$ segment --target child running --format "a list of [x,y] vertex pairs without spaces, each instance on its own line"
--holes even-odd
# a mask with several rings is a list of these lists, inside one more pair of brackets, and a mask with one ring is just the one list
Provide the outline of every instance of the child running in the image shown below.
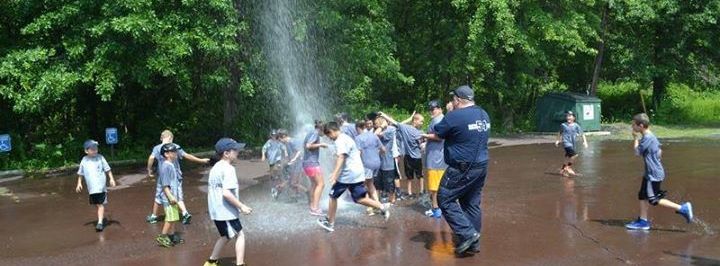
[[578,175],[572,168],[572,166],[578,156],[576,152],[575,145],[577,136],[582,136],[583,140],[583,146],[587,149],[588,145],[587,140],[583,131],[579,124],[575,123],[576,117],[572,111],[568,111],[566,114],[566,122],[562,124],[555,143],[557,148],[562,140],[565,151],[565,161],[559,173],[565,177]]
[[278,138],[278,133],[276,130],[272,130],[270,137],[267,142],[263,145],[262,149],[261,160],[263,161],[267,161],[269,167],[269,171],[272,182],[271,195],[272,199],[277,199],[279,192],[278,188],[282,184],[281,171],[280,166],[282,159],[287,157],[287,151],[286,147]]
[[314,130],[311,130],[306,136],[303,143],[305,149],[302,162],[303,170],[310,180],[311,184],[309,191],[310,203],[310,215],[317,216],[324,216],[324,214],[320,208],[319,203],[324,187],[324,182],[323,173],[319,161],[319,154],[320,148],[327,148],[328,144],[320,142],[320,136],[323,136],[324,122],[317,120],[314,123]]
[[[368,190],[368,196],[374,200],[379,202],[379,196],[375,186],[373,179],[377,177],[378,172],[381,167],[381,160],[380,156],[385,153],[385,148],[376,134],[366,130],[364,121],[358,121],[356,124],[356,128],[358,132],[364,132],[355,137],[355,142],[361,153],[361,157],[364,168],[365,185]],[[369,215],[375,215],[375,209],[368,207],[367,211]]]
[[433,128],[444,119],[442,108],[439,101],[434,100],[429,102],[428,109],[432,118],[428,127],[428,134],[423,134],[423,136],[427,141],[425,149],[426,155],[426,166],[428,178],[428,189],[430,193],[431,203],[431,209],[425,212],[426,216],[437,218],[441,218],[441,211],[438,205],[437,194],[441,180],[448,165],[444,162],[444,140],[437,137],[434,133]]
[[337,199],[347,190],[349,190],[353,199],[356,203],[375,208],[380,209],[386,221],[389,217],[389,204],[383,204],[373,199],[367,197],[367,190],[364,184],[365,179],[364,174],[364,168],[361,159],[360,152],[352,138],[345,134],[340,132],[340,128],[336,122],[329,122],[324,129],[324,134],[334,141],[336,148],[336,153],[337,157],[334,169],[331,175],[330,180],[332,187],[330,191],[330,200],[327,217],[318,219],[318,224],[329,232],[333,232],[335,219],[337,208]]
[[235,247],[236,259],[236,265],[245,265],[244,261],[245,245],[245,236],[239,218],[240,213],[247,214],[251,213],[253,209],[239,201],[239,186],[235,168],[230,164],[237,159],[239,150],[242,149],[242,145],[230,138],[222,138],[215,144],[216,156],[220,159],[212,168],[209,173],[208,186],[208,211],[218,230],[220,236],[217,240],[209,258],[203,266],[217,266],[219,257],[223,247],[232,239],[236,239]]
[[[634,148],[637,156],[643,157],[645,166],[645,170],[638,195],[640,203],[640,216],[635,220],[625,225],[626,228],[632,230],[650,230],[651,224],[648,219],[648,213],[649,205],[657,206],[658,205],[674,210],[685,219],[687,223],[693,222],[693,215],[692,204],[688,202],[679,205],[669,200],[665,199],[666,191],[661,190],[661,185],[665,178],[665,172],[661,162],[661,154],[660,143],[656,136],[650,130],[650,121],[648,115],[641,113],[634,116],[632,125],[634,141]],[[639,139],[638,133],[642,134]]]
[[278,130],[279,139],[286,147],[288,154],[288,159],[287,157],[283,167],[283,175],[287,176],[287,180],[283,180],[283,182],[278,189],[278,193],[282,193],[287,188],[288,184],[295,191],[295,197],[300,194],[307,193],[307,188],[301,185],[299,179],[302,173],[302,166],[300,162],[298,162],[303,150],[301,142],[290,137],[286,129]]
[[175,234],[175,225],[180,219],[178,207],[180,191],[179,171],[173,162],[177,160],[179,147],[172,143],[167,143],[162,146],[160,151],[164,159],[160,164],[158,173],[159,175],[158,182],[162,191],[161,201],[165,212],[165,221],[162,229],[162,233],[156,237],[156,242],[163,247],[171,247],[185,242],[179,236]]
[[[179,145],[175,144],[177,147],[177,156],[173,163],[178,173],[179,187],[177,198],[178,202],[178,207],[182,214],[181,219],[183,224],[189,224],[191,220],[192,216],[187,209],[184,203],[184,197],[182,185],[183,181],[182,171],[180,165],[180,160],[185,159],[200,164],[207,164],[210,160],[207,158],[199,158],[191,154],[185,152]],[[149,177],[154,177],[153,172],[153,165],[157,160],[158,164],[158,171],[165,159],[161,152],[161,147],[166,144],[173,143],[174,137],[173,133],[168,130],[164,130],[160,136],[161,143],[153,147],[152,151],[147,162],[147,171]],[[162,190],[158,179],[157,179],[153,205],[151,214],[146,217],[146,221],[152,224],[156,223],[158,218],[157,214],[161,204]]]
[[98,153],[98,142],[91,140],[84,141],[83,147],[86,154],[81,160],[77,174],[79,174],[75,191],[79,194],[82,190],[82,181],[84,178],[89,194],[89,204],[97,206],[97,216],[98,220],[95,228],[98,233],[105,229],[104,220],[105,205],[107,205],[107,190],[106,183],[108,178],[111,187],[115,187],[116,183],[108,163],[103,156]]

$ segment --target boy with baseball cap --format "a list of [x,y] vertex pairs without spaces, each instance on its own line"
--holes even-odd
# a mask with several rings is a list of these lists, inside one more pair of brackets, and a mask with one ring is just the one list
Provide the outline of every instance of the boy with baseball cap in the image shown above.
[[239,186],[235,168],[230,164],[238,158],[238,153],[243,147],[243,145],[230,138],[221,138],[215,145],[216,156],[220,159],[210,170],[208,182],[208,211],[217,228],[219,235],[209,259],[205,262],[204,266],[217,266],[220,253],[229,240],[236,239],[235,247],[236,257],[236,265],[244,265],[245,241],[245,236],[239,218],[240,213],[247,214],[251,213],[253,209],[239,201]]
[[161,153],[164,159],[159,166],[159,173],[158,183],[162,189],[161,200],[165,214],[165,222],[162,229],[162,233],[156,237],[156,242],[163,247],[170,247],[184,242],[180,237],[175,234],[175,225],[180,219],[178,204],[181,187],[180,189],[179,171],[173,162],[177,160],[179,147],[173,143],[166,143],[161,148]]
[[98,142],[93,140],[88,140],[84,142],[83,147],[86,154],[81,160],[77,174],[78,178],[75,192],[80,193],[82,190],[82,181],[84,178],[89,194],[89,204],[97,206],[97,214],[98,220],[96,226],[96,231],[100,232],[104,230],[104,218],[105,206],[108,202],[107,199],[106,174],[109,179],[110,187],[117,186],[108,163],[103,156],[98,153]]

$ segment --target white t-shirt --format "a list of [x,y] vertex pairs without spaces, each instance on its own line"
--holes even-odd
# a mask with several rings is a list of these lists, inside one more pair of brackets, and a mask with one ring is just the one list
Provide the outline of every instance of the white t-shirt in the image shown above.
[[225,221],[237,219],[239,218],[239,210],[223,197],[223,190],[230,190],[235,197],[239,199],[239,188],[238,181],[235,169],[230,163],[224,160],[221,160],[215,164],[209,172],[208,187],[208,208],[211,219],[217,221]]
[[365,180],[364,173],[364,168],[359,150],[351,137],[343,133],[341,133],[335,141],[336,151],[336,156],[342,156],[347,155],[345,159],[344,164],[341,170],[340,175],[338,178],[338,182],[346,184],[350,184],[362,182]]
[[106,186],[107,178],[105,173],[111,170],[111,169],[103,156],[99,154],[95,156],[91,157],[87,155],[82,158],[77,174],[83,176],[88,190],[89,194],[95,194],[105,192],[107,191]]

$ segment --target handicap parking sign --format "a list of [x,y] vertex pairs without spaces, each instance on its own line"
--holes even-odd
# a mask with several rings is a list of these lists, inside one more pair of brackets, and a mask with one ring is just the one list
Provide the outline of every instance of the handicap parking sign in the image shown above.
[[6,134],[2,134],[4,135],[0,135],[0,152],[7,152],[11,151],[12,147],[11,144],[11,140],[10,135]]
[[119,140],[119,138],[117,128],[106,128],[106,132],[105,130],[106,136],[106,143],[110,145],[117,144]]

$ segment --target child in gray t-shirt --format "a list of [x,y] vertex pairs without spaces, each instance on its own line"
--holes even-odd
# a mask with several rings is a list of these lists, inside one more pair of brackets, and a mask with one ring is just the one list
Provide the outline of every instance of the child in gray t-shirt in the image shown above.
[[97,206],[97,215],[98,219],[95,230],[99,232],[104,230],[104,217],[105,207],[107,200],[106,174],[109,179],[110,187],[117,186],[108,163],[103,156],[98,153],[98,142],[91,140],[86,140],[83,146],[86,154],[81,160],[77,174],[78,174],[76,189],[77,194],[83,190],[82,181],[84,178],[88,191],[90,204]]
[[[650,230],[651,224],[648,219],[648,210],[650,205],[655,206],[661,206],[675,210],[675,212],[685,218],[687,223],[691,223],[693,219],[692,203],[687,202],[680,205],[669,200],[665,199],[666,191],[661,190],[661,184],[665,177],[665,173],[660,160],[661,154],[660,144],[657,138],[649,129],[650,125],[649,117],[646,114],[642,113],[633,117],[633,126],[634,147],[636,151],[636,155],[643,157],[645,165],[645,170],[638,195],[640,203],[640,216],[635,220],[625,225],[626,228],[632,230]],[[642,137],[638,138],[638,132]]]
[[555,145],[558,146],[562,142],[565,152],[565,160],[562,167],[561,166],[560,174],[564,176],[574,176],[578,174],[573,170],[572,166],[577,158],[578,156],[575,146],[577,136],[582,136],[584,148],[588,147],[587,140],[583,131],[579,124],[575,123],[576,117],[572,111],[568,111],[566,114],[566,122],[561,124],[561,127],[556,140]]

